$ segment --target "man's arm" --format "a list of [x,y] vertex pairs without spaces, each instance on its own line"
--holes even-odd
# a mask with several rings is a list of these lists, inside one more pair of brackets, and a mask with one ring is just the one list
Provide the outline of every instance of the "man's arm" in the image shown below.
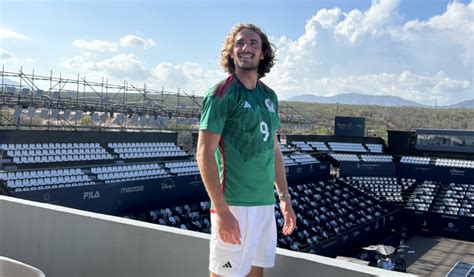
[[[279,147],[277,135],[275,133],[274,144],[275,168],[275,184],[276,190],[278,195],[285,193],[288,193],[288,187],[284,165],[283,156]],[[284,218],[283,235],[290,235],[294,230],[296,226],[296,216],[291,205],[291,201],[290,198],[285,198],[280,201],[280,207],[282,214]]]
[[233,244],[241,244],[240,238],[241,236],[238,222],[231,212],[228,205],[225,200],[224,195],[221,188],[217,166],[215,159],[215,153],[219,143],[220,135],[207,131],[201,131],[199,133],[196,158],[202,179],[208,194],[213,204],[216,215],[216,225],[218,234],[222,241]]

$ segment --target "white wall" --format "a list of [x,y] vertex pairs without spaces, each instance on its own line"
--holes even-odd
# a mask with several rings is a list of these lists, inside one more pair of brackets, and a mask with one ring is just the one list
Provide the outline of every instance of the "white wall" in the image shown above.
[[[105,215],[7,197],[0,196],[0,256],[6,256],[26,263],[36,267],[43,271],[47,277],[80,276],[167,276],[207,276],[209,235]],[[276,267],[267,271],[266,276],[342,276],[346,277],[359,276],[410,276],[405,274],[391,272],[319,256],[278,249]]]

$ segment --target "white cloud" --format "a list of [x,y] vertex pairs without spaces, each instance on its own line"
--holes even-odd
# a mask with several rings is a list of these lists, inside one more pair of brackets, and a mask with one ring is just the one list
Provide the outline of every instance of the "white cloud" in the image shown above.
[[372,5],[367,11],[341,11],[338,7],[330,10],[323,9],[307,20],[303,35],[293,40],[284,36],[272,39],[277,47],[277,63],[264,81],[274,88],[282,99],[306,93],[314,93],[320,95],[329,95],[348,92],[362,92],[368,94],[387,94],[398,95],[410,100],[433,103],[436,99],[442,105],[454,103],[474,97],[473,47],[474,27],[474,1],[466,5],[456,2],[449,4],[446,11],[422,22],[418,21],[404,22],[398,13],[400,1],[388,0],[372,1]]
[[0,49],[0,60],[5,61],[12,60],[16,59],[13,54],[8,51],[4,49]]
[[466,6],[461,3],[457,2],[453,2],[448,4],[446,12],[442,15],[434,16],[425,22],[417,22],[422,26],[427,26],[431,27],[435,29],[457,29],[462,26],[467,28],[473,31],[473,22],[474,2],[472,2]]
[[322,9],[318,11],[314,17],[314,18],[323,28],[327,29],[334,28],[339,20],[340,16],[342,15],[342,11],[338,8],[333,8],[335,9],[326,10],[328,9]]
[[406,23],[402,29],[393,31],[393,35],[401,40],[405,41],[413,47],[422,47],[430,53],[430,50],[439,51],[448,46],[456,52],[460,52],[464,64],[469,65],[474,63],[474,0],[470,4],[464,5],[458,2],[453,2],[448,4],[446,12],[441,15],[434,16],[426,21],[413,20]]
[[377,35],[385,32],[385,28],[397,18],[397,9],[399,4],[399,0],[374,0],[371,7],[365,12],[361,12],[358,10],[353,10],[346,14],[346,18],[338,23],[335,29],[335,33],[340,36],[347,38],[349,42],[354,43],[364,35]]
[[150,84],[155,84],[158,86],[164,86],[164,88],[174,90],[178,88],[184,90],[188,93],[194,92],[199,95],[203,95],[209,87],[221,80],[226,76],[222,71],[213,69],[207,69],[196,63],[186,62],[180,65],[176,65],[166,62],[158,64],[152,71],[150,80],[149,80]]
[[61,67],[72,70],[79,70],[86,69],[89,67],[84,57],[79,55],[80,56],[75,56],[71,58],[67,59],[62,58],[60,59],[61,61],[59,65]]
[[126,47],[140,47],[147,48],[155,46],[156,44],[152,39],[148,39],[146,40],[138,36],[134,35],[126,35],[120,39],[120,42],[121,46]]
[[105,41],[97,40],[88,41],[82,40],[75,40],[73,43],[74,46],[85,49],[89,50],[100,51],[117,51],[117,43]]
[[181,84],[184,85],[188,82],[188,78],[185,75],[181,67],[180,66],[176,66],[172,64],[167,62],[163,62],[156,66],[152,71],[152,76],[159,82],[164,83],[162,84],[169,83],[175,85]]
[[435,102],[442,103],[452,102],[451,100],[455,99],[461,94],[469,94],[470,86],[468,81],[453,80],[445,76],[443,72],[439,72],[435,75],[425,76],[415,74],[409,71],[405,71],[399,74],[391,74],[385,73],[365,75],[351,75],[343,77],[330,79],[326,78],[312,80],[305,85],[316,89],[323,96],[328,96],[341,93],[354,92],[376,95],[393,95],[419,102],[423,104],[434,105]]
[[0,40],[14,39],[21,40],[26,40],[30,38],[27,36],[16,32],[5,28],[0,28]]
[[110,76],[123,79],[142,80],[146,79],[148,75],[148,71],[144,65],[141,61],[136,55],[132,54],[119,54],[109,59],[96,63],[93,67],[93,71],[101,71],[105,72]]
[[60,63],[61,67],[87,75],[88,74],[92,74],[96,76],[102,76],[107,77],[116,82],[120,82],[125,79],[138,81],[147,79],[149,75],[149,71],[139,58],[134,54],[120,54],[108,59],[97,61],[93,61],[97,56],[86,53],[85,55],[78,55],[68,59],[62,59]]

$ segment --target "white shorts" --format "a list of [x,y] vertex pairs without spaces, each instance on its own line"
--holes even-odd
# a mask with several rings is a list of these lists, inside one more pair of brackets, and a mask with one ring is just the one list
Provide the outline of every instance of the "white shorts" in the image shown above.
[[223,242],[219,237],[215,226],[216,214],[211,212],[211,222],[210,259],[209,270],[216,274],[226,276],[244,276],[250,272],[251,266],[264,267],[273,267],[275,260],[277,240],[276,225],[273,205],[247,207],[245,206],[230,206],[231,211],[239,223],[241,234],[241,245],[234,245]]

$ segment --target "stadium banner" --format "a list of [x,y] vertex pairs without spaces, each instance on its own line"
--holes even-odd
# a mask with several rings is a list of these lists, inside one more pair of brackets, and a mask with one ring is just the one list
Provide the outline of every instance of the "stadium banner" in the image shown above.
[[474,179],[474,169],[470,168],[458,168],[441,166],[429,165],[421,165],[413,164],[397,163],[397,176],[401,178],[410,178],[415,179],[420,181],[427,180],[444,182],[451,183],[472,183]]
[[360,162],[344,161],[340,163],[340,177],[353,176],[368,176],[391,177],[396,177],[396,167],[395,163],[391,162],[385,162],[381,163],[375,162]]
[[181,176],[111,183],[98,185],[80,186],[74,187],[20,192],[16,192],[14,196],[20,198],[90,211],[113,215],[118,215],[139,209],[142,210],[148,207],[160,207],[179,205],[188,203],[208,200],[207,193],[199,175],[189,175],[185,176]]
[[320,162],[322,163],[317,163],[297,165],[287,166],[285,168],[288,182],[294,183],[299,182],[309,182],[323,180],[327,180],[330,176],[330,162]]
[[404,212],[407,226],[431,236],[438,236],[463,240],[470,241],[474,241],[474,217],[451,215],[425,211],[420,211],[405,209]]
[[365,118],[359,117],[350,117],[336,116],[335,119],[335,126],[334,128],[336,137],[337,136],[343,136],[360,137],[364,137],[365,133]]

